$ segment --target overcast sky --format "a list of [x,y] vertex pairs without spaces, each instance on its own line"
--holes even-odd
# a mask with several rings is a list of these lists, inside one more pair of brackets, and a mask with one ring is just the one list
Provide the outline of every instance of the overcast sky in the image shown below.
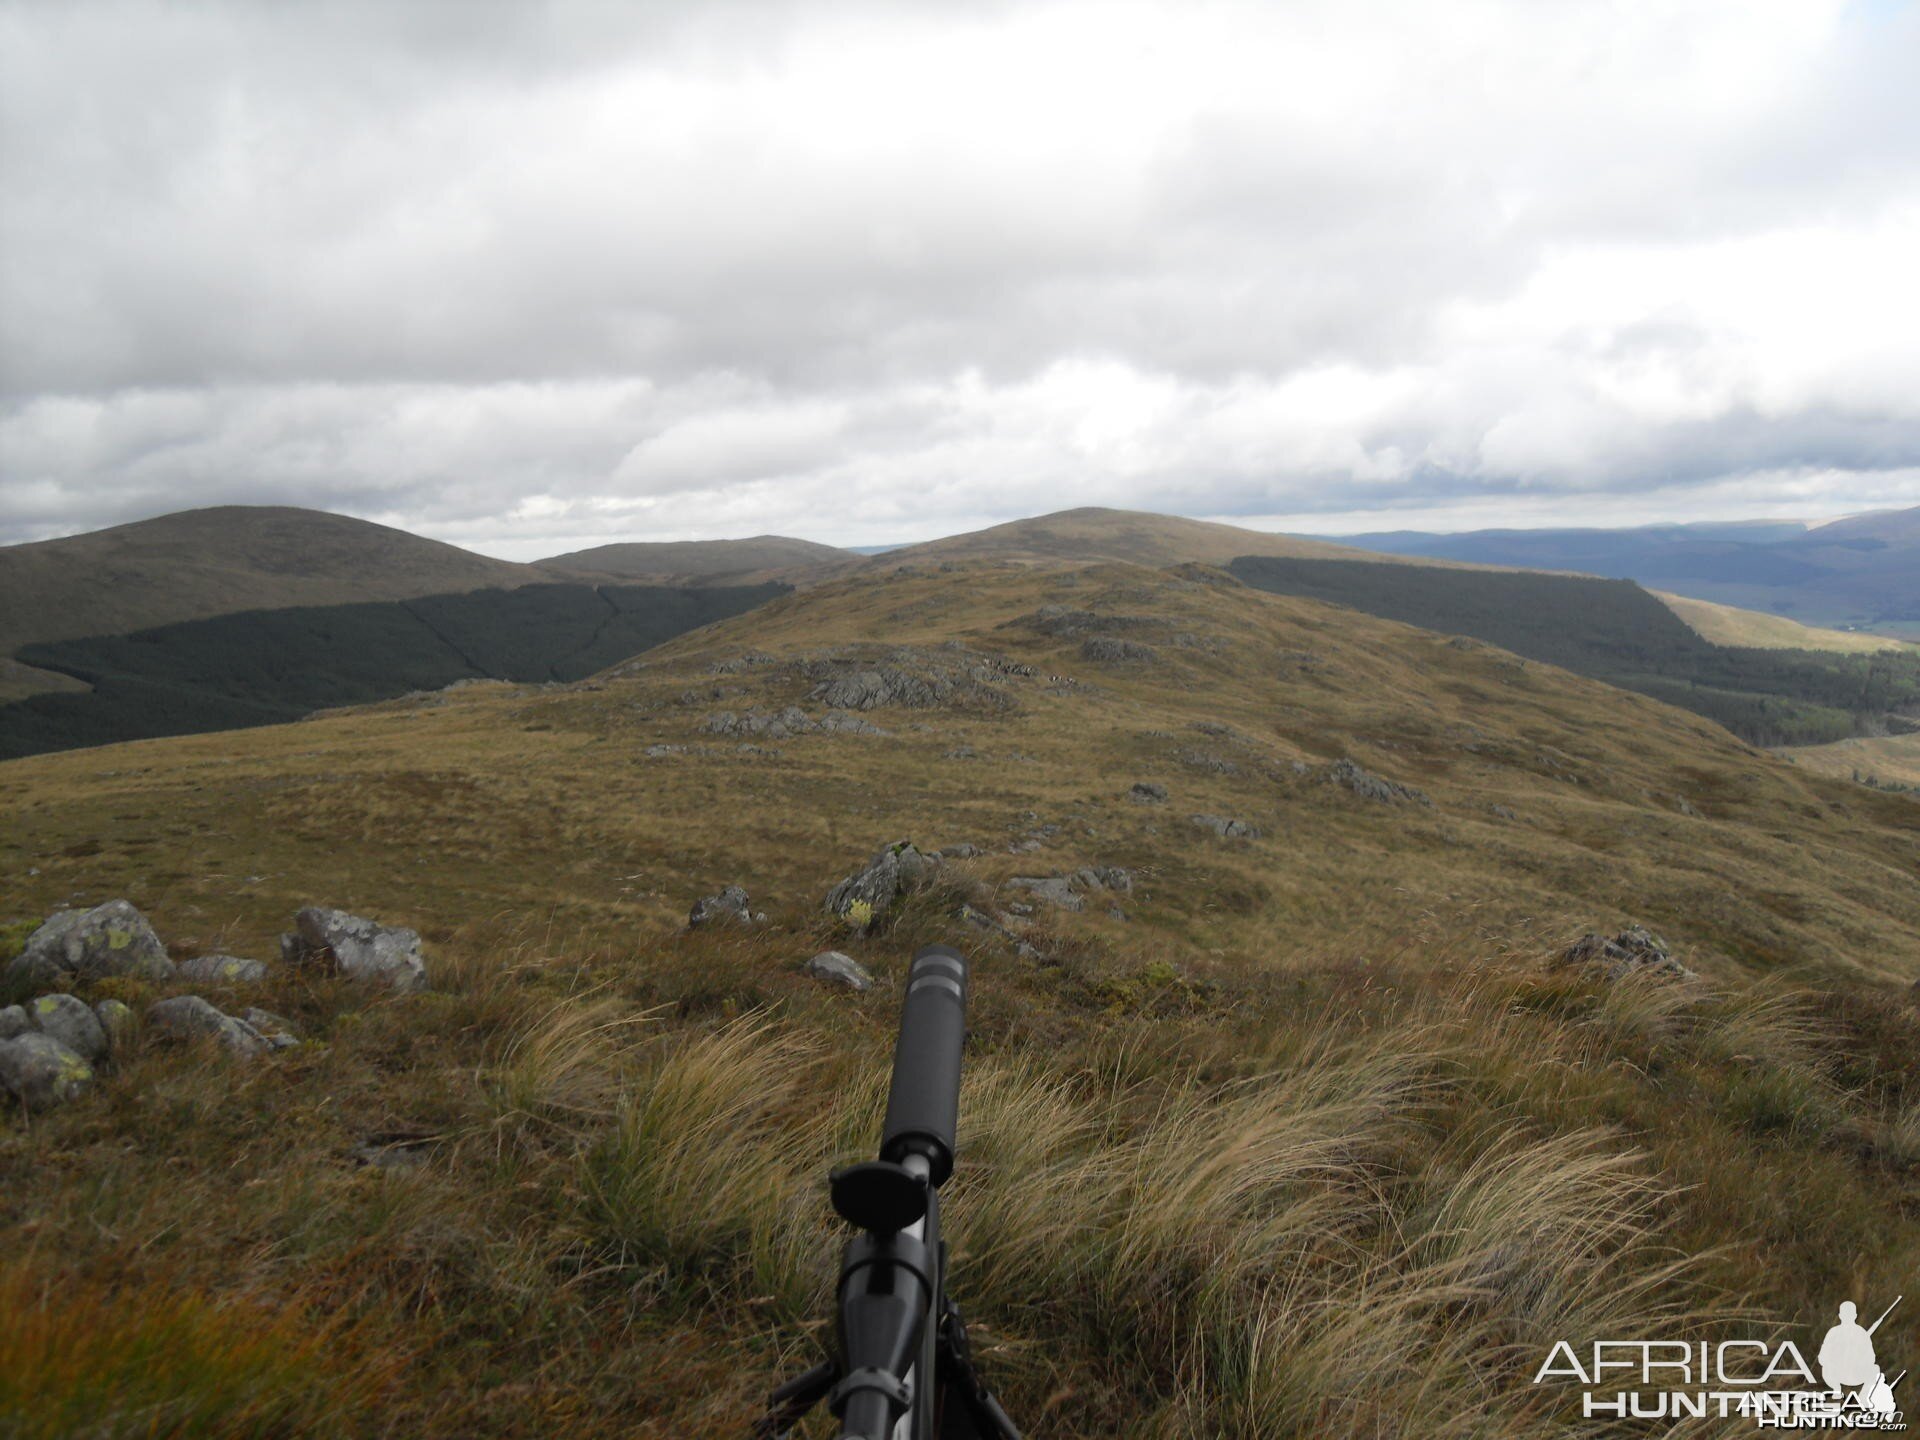
[[1074,505],[1107,503],[1311,532],[1830,514],[1920,503],[1920,5],[1763,0],[1728,3],[956,3],[134,4],[0,0],[0,543],[48,537],[201,504],[290,503],[340,510],[517,559],[613,540],[785,533],[851,546],[914,539]]

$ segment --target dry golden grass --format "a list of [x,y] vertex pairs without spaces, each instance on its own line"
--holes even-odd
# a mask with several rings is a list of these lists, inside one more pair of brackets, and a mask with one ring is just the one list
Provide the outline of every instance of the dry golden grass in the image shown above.
[[1907,648],[1909,643],[1892,637],[1803,625],[1788,618],[1663,592],[1652,592],[1701,637],[1714,644],[1734,647],[1794,649],[1863,653]]
[[[140,1037],[83,1104],[0,1128],[0,1224],[16,1243],[0,1310],[0,1425],[136,1434],[146,1414],[208,1417],[173,1433],[641,1437],[739,1434],[776,1378],[818,1357],[839,1239],[823,1198],[826,1169],[872,1150],[905,957],[932,938],[967,947],[977,969],[958,1172],[948,1194],[957,1283],[995,1385],[1035,1434],[1067,1436],[1592,1436],[1562,1392],[1527,1384],[1546,1343],[1606,1334],[1720,1335],[1743,1313],[1775,1327],[1812,1327],[1840,1296],[1920,1272],[1920,1014],[1903,993],[1920,972],[1913,801],[1828,779],[1743,746],[1697,718],[1486,649],[1185,574],[1111,568],[958,567],[837,582],[695,634],[583,687],[462,692],[253,731],[50,756],[0,766],[0,920],[124,894],[180,949],[263,954],[300,903],[331,903],[423,929],[435,990],[392,998],[305,973],[208,996],[287,1014],[309,1043],[252,1068]],[[791,669],[715,661],[953,642],[1034,670],[995,678],[1010,705],[871,712],[887,733],[741,742],[702,730],[711,712],[820,707]],[[885,840],[983,848],[860,936],[819,911],[825,890]],[[1133,892],[1033,921],[1028,959],[953,914],[1018,899],[1009,879],[1097,863],[1133,869]],[[1700,980],[1606,982],[1550,960],[1573,934],[1639,921],[1663,933]],[[1043,604],[1163,617],[1154,665],[1106,667],[1024,619]],[[340,1338],[166,1367],[112,1369],[99,1347],[167,1333],[186,1355],[227,1355],[221,1325]],[[688,903],[737,879],[772,920],[753,931],[683,931]],[[1364,802],[1322,778],[1344,755],[1429,794],[1432,807]],[[880,977],[868,996],[826,990],[797,967],[833,943]],[[1225,843],[1186,824],[1192,812],[1249,818],[1262,838]],[[1920,1327],[1898,1315],[1882,1334],[1887,1353],[1920,1353]],[[1144,778],[1169,786],[1164,807],[1124,798]],[[142,1008],[155,986],[93,986]]]
[[1796,765],[1819,774],[1884,786],[1920,788],[1920,733],[1898,736],[1853,739],[1784,752]]

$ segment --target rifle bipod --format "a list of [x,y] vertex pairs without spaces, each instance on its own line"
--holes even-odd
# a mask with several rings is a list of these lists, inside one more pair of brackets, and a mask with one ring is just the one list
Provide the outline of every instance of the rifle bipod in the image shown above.
[[[926,1440],[1022,1440],[1017,1429],[981,1379],[973,1363],[970,1340],[963,1317],[951,1297],[945,1297],[935,1340],[935,1434]],[[769,1398],[769,1410],[752,1434],[752,1440],[787,1440],[802,1418],[834,1391],[843,1377],[838,1361],[826,1361],[774,1390]]]

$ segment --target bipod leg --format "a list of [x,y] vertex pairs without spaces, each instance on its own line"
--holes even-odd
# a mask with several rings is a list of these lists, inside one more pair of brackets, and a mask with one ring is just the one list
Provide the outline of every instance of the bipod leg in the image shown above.
[[981,1379],[974,1364],[969,1336],[961,1312],[951,1296],[943,1296],[944,1306],[939,1320],[936,1359],[940,1399],[938,1423],[939,1440],[1022,1440],[1019,1431]]
[[825,1361],[799,1376],[782,1384],[769,1396],[768,1411],[752,1433],[751,1440],[786,1440],[799,1421],[828,1395],[841,1376],[837,1363]]

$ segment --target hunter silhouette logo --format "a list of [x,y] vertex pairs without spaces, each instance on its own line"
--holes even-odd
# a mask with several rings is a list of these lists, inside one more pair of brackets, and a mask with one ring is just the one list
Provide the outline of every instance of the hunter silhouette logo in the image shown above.
[[1895,1393],[1908,1371],[1888,1377],[1874,1335],[1903,1301],[1900,1295],[1869,1326],[1858,1323],[1858,1307],[1851,1299],[1837,1306],[1837,1322],[1826,1329],[1816,1355],[1818,1375],[1795,1342],[1746,1338],[1719,1341],[1595,1340],[1585,1356],[1566,1340],[1556,1341],[1532,1383],[1576,1383],[1584,1388],[1581,1413],[1587,1418],[1673,1420],[1688,1418],[1749,1418],[1758,1429],[1906,1431],[1908,1424]]
[[1840,1305],[1839,1322],[1827,1332],[1818,1356],[1823,1378],[1836,1394],[1856,1397],[1866,1413],[1888,1415],[1899,1413],[1892,1391],[1905,1374],[1888,1381],[1877,1362],[1872,1335],[1901,1302],[1901,1296],[1870,1326],[1862,1328],[1857,1322],[1857,1306],[1850,1300]]

